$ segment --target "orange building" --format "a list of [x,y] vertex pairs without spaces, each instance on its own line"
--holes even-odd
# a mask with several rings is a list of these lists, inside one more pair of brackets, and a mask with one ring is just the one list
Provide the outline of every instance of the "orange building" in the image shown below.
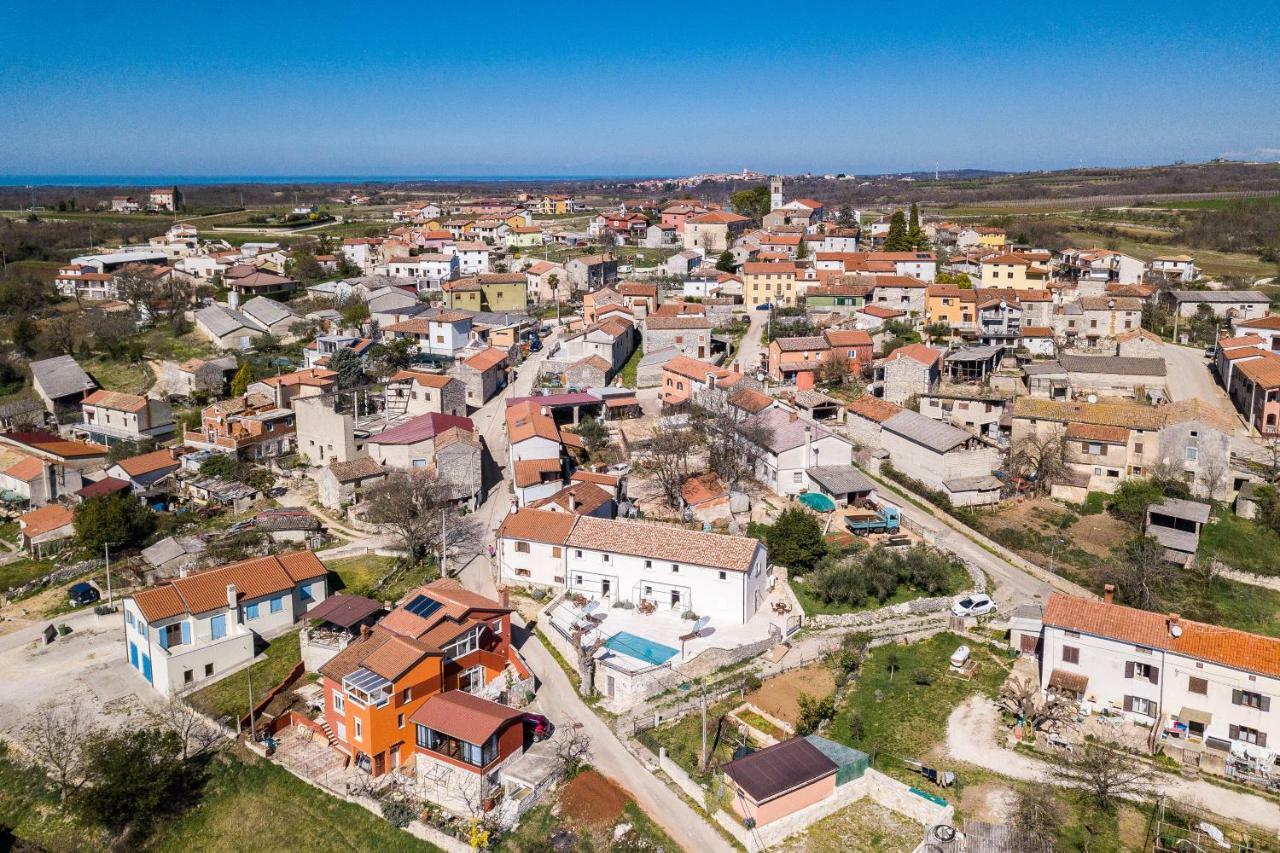
[[376,776],[407,765],[416,748],[413,717],[432,697],[458,689],[481,698],[502,699],[511,685],[527,683],[531,675],[510,644],[510,608],[464,588],[454,579],[439,579],[408,593],[391,613],[321,667],[325,697],[325,726],[336,748],[352,756],[356,766]]

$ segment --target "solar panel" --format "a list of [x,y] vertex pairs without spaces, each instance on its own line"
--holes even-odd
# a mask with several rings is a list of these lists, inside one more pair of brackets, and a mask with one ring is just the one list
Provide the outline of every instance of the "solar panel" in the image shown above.
[[441,603],[425,595],[418,595],[406,605],[405,609],[411,613],[422,618],[426,618],[441,607]]

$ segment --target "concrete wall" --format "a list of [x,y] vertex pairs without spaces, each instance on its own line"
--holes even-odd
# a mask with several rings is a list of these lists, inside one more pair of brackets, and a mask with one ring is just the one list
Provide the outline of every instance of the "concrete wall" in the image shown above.
[[324,466],[334,459],[340,462],[350,461],[358,456],[353,434],[353,420],[351,415],[336,412],[326,399],[319,397],[297,398],[293,403],[295,417],[297,450],[313,465]]

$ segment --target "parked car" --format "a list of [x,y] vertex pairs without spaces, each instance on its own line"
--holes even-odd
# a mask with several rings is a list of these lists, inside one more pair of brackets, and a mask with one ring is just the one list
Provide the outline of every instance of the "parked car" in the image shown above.
[[524,713],[523,720],[526,729],[532,737],[534,741],[541,741],[551,737],[554,732],[555,727],[546,716],[535,713]]
[[755,308],[755,310],[760,311],[771,311],[773,307],[771,303],[767,303],[758,304]]
[[274,487],[266,491],[266,496],[270,498],[279,498],[284,496],[288,491],[287,487]]
[[995,602],[988,596],[984,594],[973,594],[964,596],[955,601],[951,608],[953,615],[961,617],[973,617],[985,615],[994,612],[997,608]]
[[70,587],[68,591],[70,602],[73,606],[84,606],[95,603],[100,600],[101,596],[97,588],[86,582],[79,582]]

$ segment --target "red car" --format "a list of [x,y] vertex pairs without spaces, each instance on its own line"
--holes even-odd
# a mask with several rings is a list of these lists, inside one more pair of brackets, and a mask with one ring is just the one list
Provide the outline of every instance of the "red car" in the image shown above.
[[531,734],[535,742],[544,740],[552,736],[554,732],[554,726],[546,716],[534,713],[527,713],[523,715],[523,721],[527,731]]

